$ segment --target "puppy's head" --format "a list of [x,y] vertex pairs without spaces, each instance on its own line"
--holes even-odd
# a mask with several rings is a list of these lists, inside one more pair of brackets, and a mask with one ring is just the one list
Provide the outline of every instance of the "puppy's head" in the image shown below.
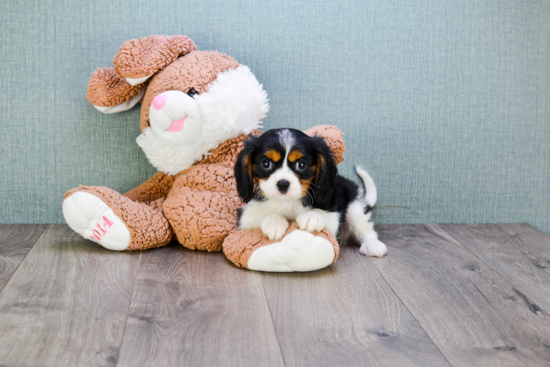
[[270,130],[258,137],[247,140],[243,150],[239,155],[235,167],[235,175],[239,195],[246,203],[254,198],[288,200],[302,199],[305,205],[321,205],[327,201],[334,186],[337,173],[336,165],[331,151],[322,137],[310,137],[298,130],[292,129],[275,129]]

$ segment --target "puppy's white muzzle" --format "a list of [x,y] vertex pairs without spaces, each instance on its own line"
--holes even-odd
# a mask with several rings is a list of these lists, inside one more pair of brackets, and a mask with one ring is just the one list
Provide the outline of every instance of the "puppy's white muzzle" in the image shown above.
[[[283,167],[273,172],[268,179],[260,183],[260,187],[262,191],[267,198],[288,199],[298,199],[302,197],[302,187],[298,178],[285,164]],[[286,190],[280,190],[280,181],[287,181],[285,185]]]

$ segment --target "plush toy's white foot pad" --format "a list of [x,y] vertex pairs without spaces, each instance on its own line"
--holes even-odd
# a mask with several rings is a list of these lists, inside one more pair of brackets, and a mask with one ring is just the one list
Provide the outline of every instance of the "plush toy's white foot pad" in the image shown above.
[[121,251],[126,249],[130,242],[130,233],[126,226],[119,217],[115,215],[108,205],[95,195],[85,192],[77,192],[64,200],[63,205],[63,214],[66,221],[70,228],[86,239],[91,240],[110,250]]
[[252,253],[247,264],[248,269],[257,271],[276,272],[303,272],[321,269],[329,265],[334,261],[335,253],[333,245],[329,241],[322,237],[316,236],[309,232],[298,230],[294,230],[280,241],[261,247]]

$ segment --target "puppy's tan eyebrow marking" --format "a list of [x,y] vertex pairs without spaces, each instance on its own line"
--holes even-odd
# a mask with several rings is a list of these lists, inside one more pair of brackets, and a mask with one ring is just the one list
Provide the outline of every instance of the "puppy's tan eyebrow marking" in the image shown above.
[[291,151],[288,157],[288,158],[290,162],[294,162],[303,157],[303,155],[300,151],[294,150],[292,151]]
[[275,162],[278,162],[281,158],[281,154],[278,152],[274,150],[270,150],[264,155],[270,159]]

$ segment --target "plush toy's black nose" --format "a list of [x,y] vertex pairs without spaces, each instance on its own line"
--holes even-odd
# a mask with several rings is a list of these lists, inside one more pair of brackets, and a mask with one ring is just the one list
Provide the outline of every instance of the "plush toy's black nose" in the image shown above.
[[290,185],[289,181],[285,180],[279,180],[276,185],[279,191],[283,194],[285,194],[288,190]]

